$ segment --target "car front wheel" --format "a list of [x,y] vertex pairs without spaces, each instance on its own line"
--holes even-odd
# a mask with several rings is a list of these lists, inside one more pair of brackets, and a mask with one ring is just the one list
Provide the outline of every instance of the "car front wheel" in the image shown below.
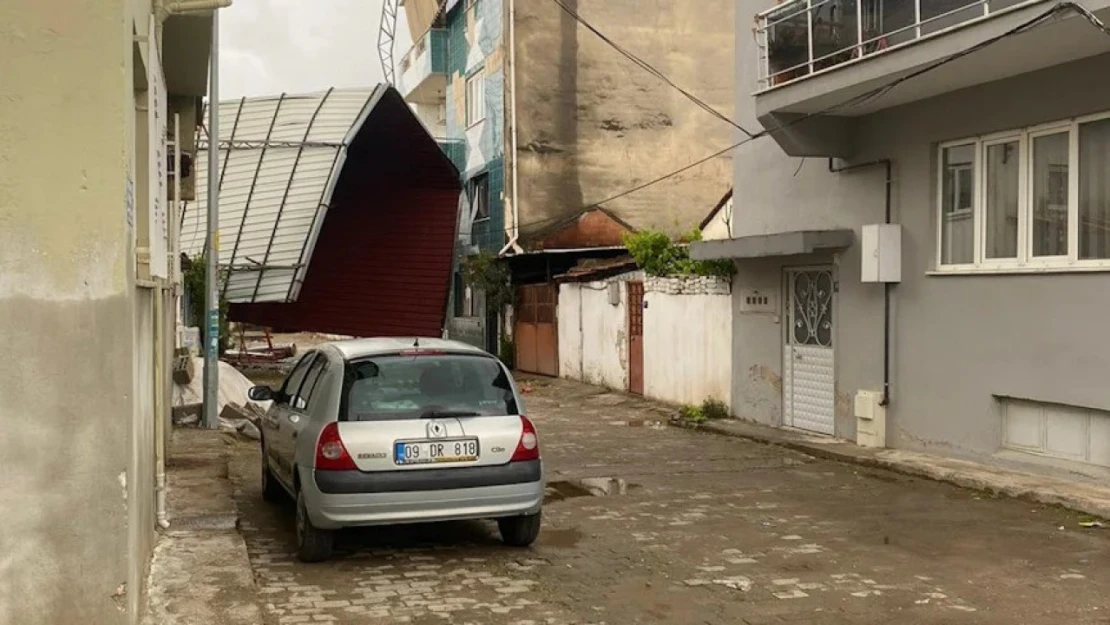
[[334,538],[334,532],[320,529],[313,526],[307,512],[303,491],[297,494],[296,514],[297,558],[303,562],[321,562],[327,560],[332,553]]
[[498,526],[503,542],[507,545],[515,547],[530,547],[537,539],[540,531],[541,521],[541,513],[538,512],[534,514],[498,519]]

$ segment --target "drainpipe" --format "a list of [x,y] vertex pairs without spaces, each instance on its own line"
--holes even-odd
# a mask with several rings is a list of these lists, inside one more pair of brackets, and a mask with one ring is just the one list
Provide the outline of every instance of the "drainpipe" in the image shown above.
[[[884,283],[884,312],[883,335],[883,393],[880,405],[887,407],[890,402],[890,368],[891,340],[890,336],[891,316],[891,295],[893,283]],[[834,159],[830,158],[828,162],[828,170],[833,173],[838,173],[878,165],[883,165],[885,169],[885,224],[892,224],[892,159],[882,159],[840,167],[835,166]]]
[[518,194],[518,163],[517,106],[515,36],[515,0],[508,1],[509,51],[509,60],[510,72],[509,76],[511,117],[510,140],[512,152],[512,202],[513,222],[512,235],[508,243],[499,251],[498,256],[502,256],[511,249],[517,254],[523,250],[517,242],[520,234],[519,218],[520,214]]
[[166,354],[165,328],[163,299],[167,290],[159,286],[155,291],[154,303],[155,339],[154,370],[155,391],[154,414],[156,475],[155,476],[156,502],[156,517],[159,527],[165,529],[169,527],[166,511],[166,489],[165,456],[166,448],[164,434],[166,425],[164,415],[166,401],[163,377],[165,370],[164,362]]

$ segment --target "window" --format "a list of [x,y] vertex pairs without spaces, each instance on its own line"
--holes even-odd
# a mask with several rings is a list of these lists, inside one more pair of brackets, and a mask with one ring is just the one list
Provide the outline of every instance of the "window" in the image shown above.
[[488,174],[482,174],[471,179],[468,184],[473,218],[472,219],[476,221],[487,219],[490,217],[489,178]]
[[316,352],[309,352],[301,358],[284,382],[278,399],[282,402],[289,403],[298,395],[301,386],[305,379],[309,368],[316,355]]
[[293,407],[307,408],[313,401],[315,391],[319,385],[320,381],[323,377],[323,373],[326,367],[326,356],[320,355],[309,369],[303,382],[296,401],[300,406]]
[[937,253],[938,271],[1020,271],[1110,269],[1110,113],[994,135],[945,143],[939,147]]
[[484,76],[479,69],[477,72],[466,79],[465,87],[466,113],[465,119],[467,127],[474,125],[483,120],[485,115],[484,96]]
[[419,418],[433,414],[459,417],[516,415],[518,411],[516,398],[508,373],[495,359],[485,356],[448,354],[444,355],[409,356],[405,355],[379,357],[348,363],[344,376],[343,419],[350,421],[377,421]]

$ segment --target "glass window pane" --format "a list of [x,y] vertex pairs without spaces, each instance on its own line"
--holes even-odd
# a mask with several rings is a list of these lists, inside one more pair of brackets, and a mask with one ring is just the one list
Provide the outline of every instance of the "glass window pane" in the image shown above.
[[1079,225],[1079,257],[1083,259],[1110,259],[1110,119],[1080,125],[1079,133],[1079,192],[1078,203]]
[[987,258],[1017,258],[1019,189],[1020,156],[1018,140],[987,146],[985,150],[985,211],[986,245],[985,252]]
[[968,145],[951,147],[943,149],[941,215],[941,263],[946,265],[953,264],[968,264],[974,261],[974,169],[975,147],[973,143]]
[[1032,181],[1033,203],[1033,256],[1063,256],[1068,254],[1068,132],[1055,134],[1037,137],[1033,141],[1033,177]]
[[920,0],[922,21],[921,32],[922,36],[934,33],[942,30],[985,15],[985,4],[977,0]]

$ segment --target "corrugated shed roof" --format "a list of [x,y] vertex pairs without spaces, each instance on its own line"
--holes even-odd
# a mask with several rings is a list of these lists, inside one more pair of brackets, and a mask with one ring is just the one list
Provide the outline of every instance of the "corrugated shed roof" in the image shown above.
[[[361,89],[331,89],[317,93],[249,98],[220,102],[220,172],[219,234],[221,268],[229,271],[223,292],[231,303],[295,302],[349,146],[384,87]],[[185,207],[180,233],[182,250],[191,256],[204,252],[207,214],[207,136],[198,138],[197,200]]]

